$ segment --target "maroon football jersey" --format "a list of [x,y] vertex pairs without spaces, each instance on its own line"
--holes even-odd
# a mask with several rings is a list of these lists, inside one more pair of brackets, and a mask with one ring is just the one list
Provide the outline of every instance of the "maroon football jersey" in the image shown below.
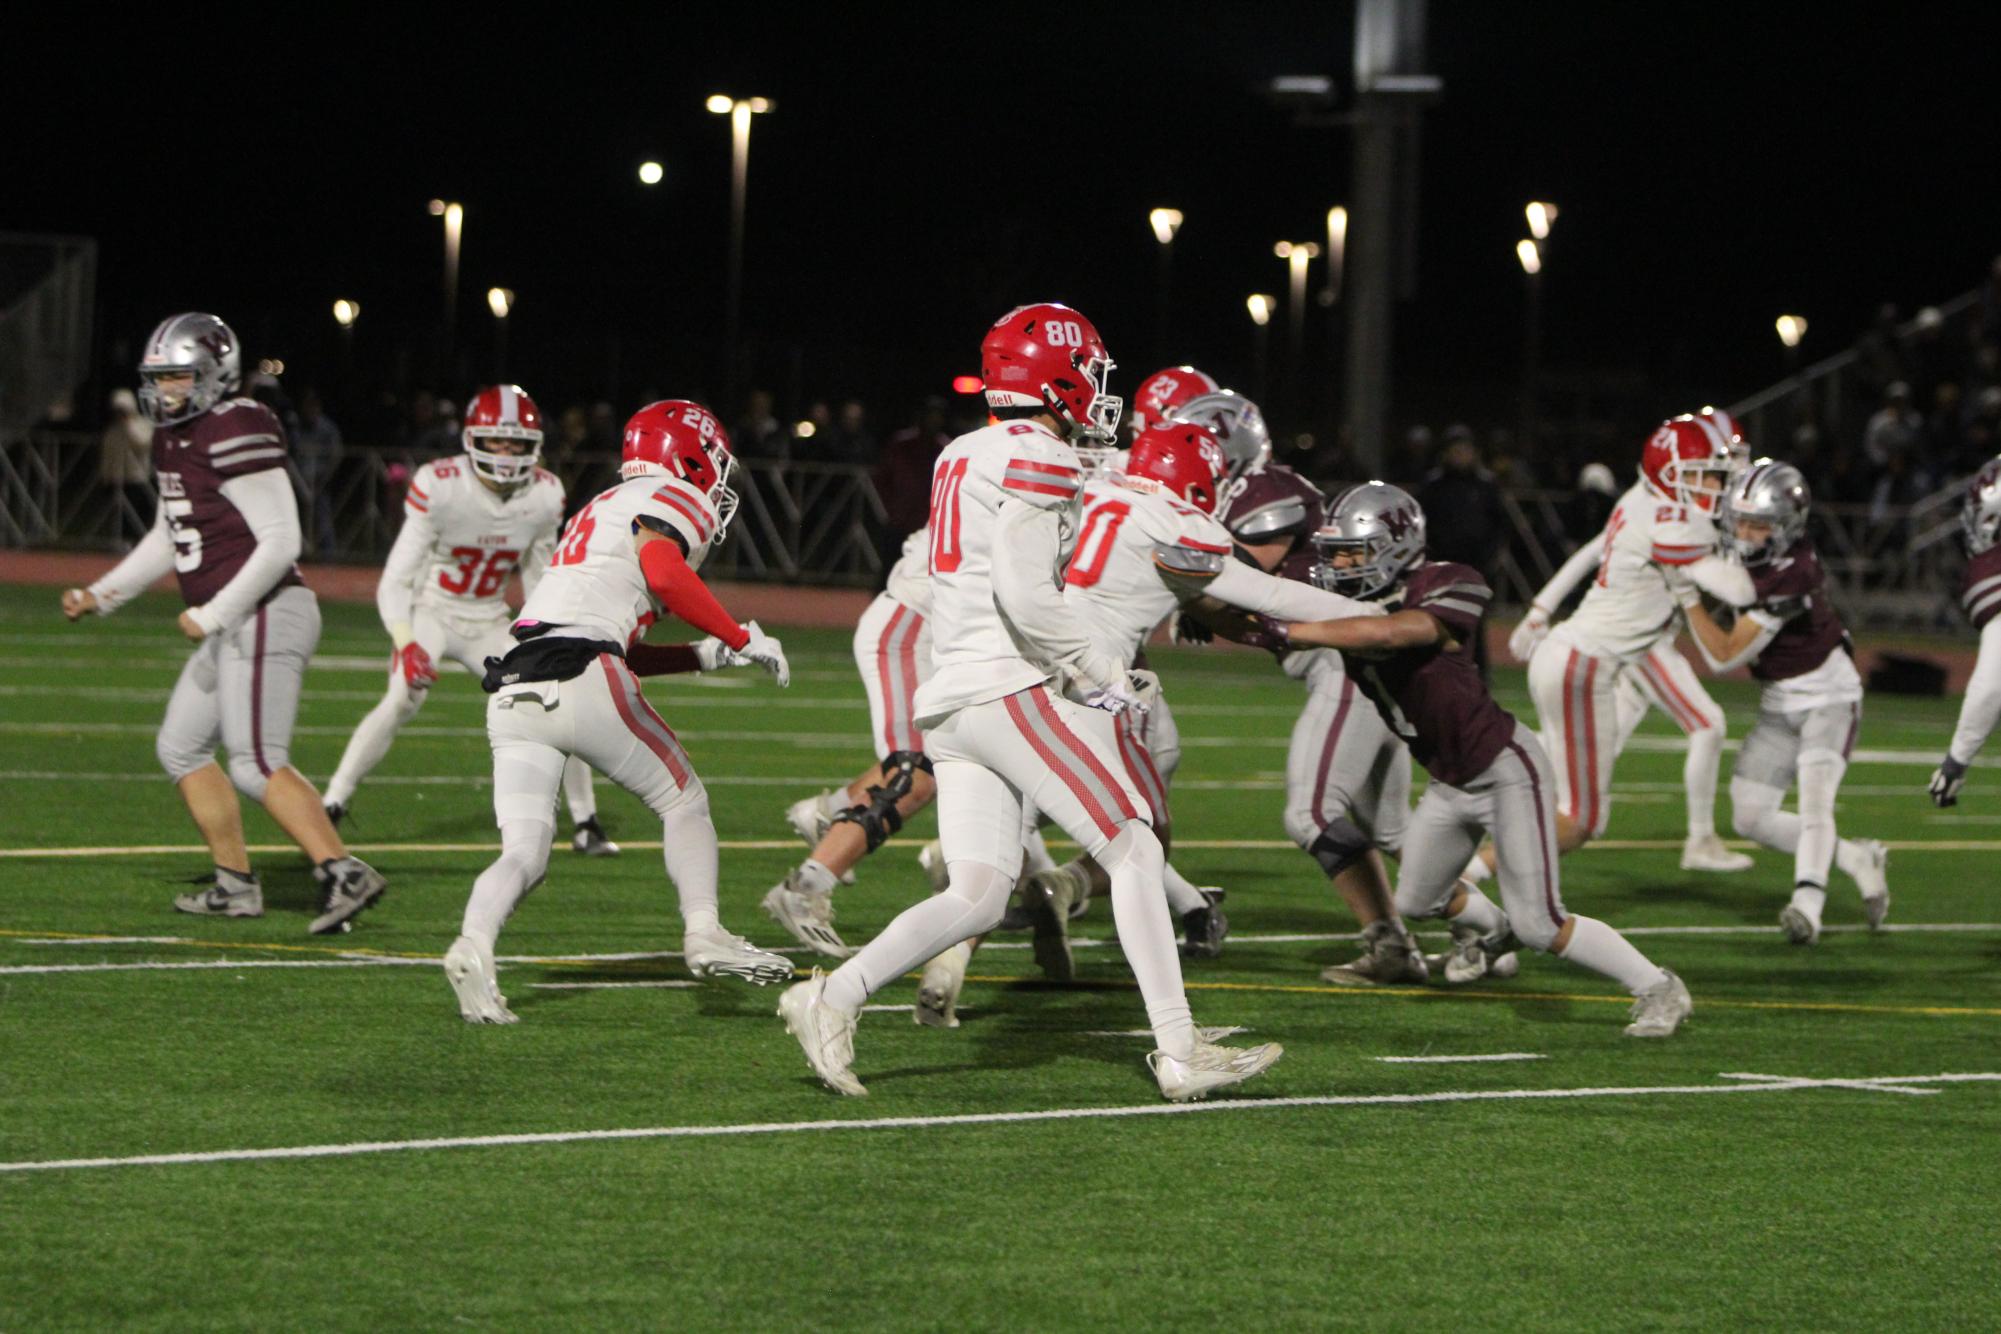
[[1962,584],[1962,605],[1976,629],[1983,628],[2001,609],[2001,544],[1971,558],[1967,565]]
[[1515,734],[1516,719],[1498,705],[1480,678],[1471,647],[1493,592],[1478,571],[1461,563],[1429,562],[1418,565],[1409,575],[1398,602],[1389,602],[1392,610],[1423,610],[1439,620],[1458,643],[1398,651],[1380,660],[1344,653],[1349,674],[1376,706],[1388,726],[1407,743],[1413,756],[1438,781],[1460,786],[1473,780],[1491,765]]
[[1287,466],[1269,463],[1263,471],[1247,476],[1245,489],[1231,501],[1225,524],[1234,540],[1245,546],[1259,546],[1289,539],[1291,546],[1273,574],[1305,582],[1315,558],[1309,538],[1324,522],[1325,498],[1320,490]]
[[[286,448],[283,429],[273,412],[252,398],[235,398],[188,422],[155,428],[151,458],[175,549],[175,567],[183,599],[191,608],[207,603],[232,579],[255,549],[255,536],[242,514],[220,490],[225,482],[263,470],[284,468]],[[295,564],[262,597],[303,582]]]
[[1824,573],[1810,539],[1802,538],[1778,561],[1748,567],[1758,604],[1792,597],[1810,597],[1813,603],[1805,613],[1788,620],[1751,666],[1751,675],[1762,681],[1778,681],[1800,676],[1821,666],[1832,652],[1847,646],[1848,634],[1826,591]]

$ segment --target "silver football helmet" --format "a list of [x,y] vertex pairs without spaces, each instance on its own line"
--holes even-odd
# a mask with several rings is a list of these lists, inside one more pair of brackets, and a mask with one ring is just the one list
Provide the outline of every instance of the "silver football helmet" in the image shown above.
[[1168,421],[1193,423],[1208,428],[1215,436],[1225,457],[1228,481],[1233,483],[1263,470],[1271,455],[1271,443],[1267,426],[1257,405],[1241,394],[1226,389],[1196,396],[1171,410]]
[[[1764,564],[1780,558],[1803,536],[1812,496],[1798,468],[1768,459],[1758,459],[1730,481],[1722,500],[1722,529],[1732,551],[1747,565]],[[1770,525],[1770,536],[1753,541],[1740,537],[1737,524],[1744,519]]]
[[1968,556],[1978,555],[1992,548],[2001,538],[2001,456],[1986,464],[1968,484],[1960,515],[1960,522]]
[[[1376,599],[1393,589],[1426,552],[1426,520],[1421,508],[1412,495],[1380,480],[1350,486],[1329,505],[1324,525],[1312,535],[1312,543],[1320,559],[1310,570],[1311,581],[1322,589],[1357,599]],[[1336,557],[1359,553],[1364,559],[1343,566],[1335,565]]]
[[[149,336],[138,370],[141,382],[137,397],[145,415],[157,425],[175,425],[200,416],[237,391],[241,383],[240,343],[230,327],[215,315],[190,311],[164,319]],[[158,380],[191,375],[193,384],[184,394],[161,390]]]

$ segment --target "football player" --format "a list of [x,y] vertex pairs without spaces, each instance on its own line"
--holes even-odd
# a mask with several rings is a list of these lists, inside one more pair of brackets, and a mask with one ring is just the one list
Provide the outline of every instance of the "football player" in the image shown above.
[[477,879],[443,967],[468,1022],[507,1023],[515,1019],[497,985],[493,948],[502,926],[520,900],[544,878],[553,837],[555,799],[567,759],[578,757],[639,798],[662,819],[664,867],[679,896],[685,963],[695,977],[734,976],[761,985],[791,977],[791,963],[727,931],[718,920],[718,845],[705,789],[678,739],[641,694],[638,677],[700,669],[695,647],[644,644],[640,636],[664,610],[714,637],[728,650],[728,662],[755,663],[786,686],[790,672],[781,645],[752,622],[740,625],[723,608],[696,573],[734,514],[738,497],[726,484],[734,463],[726,433],[707,408],[687,400],[666,400],[643,407],[625,425],[620,482],[596,496],[567,523],[547,570],[512,625],[513,649],[486,662],[487,730],[493,753],[494,806],[503,852]]
[[[1355,691],[1338,652],[1309,650],[1284,653],[1279,662],[1286,675],[1307,685],[1307,699],[1291,733],[1287,756],[1284,830],[1314,860],[1362,927],[1364,955],[1323,971],[1321,979],[1344,986],[1425,982],[1428,967],[1396,911],[1384,856],[1397,857],[1409,811],[1410,761],[1406,747],[1369,708],[1355,708]],[[1277,597],[1289,601],[1309,588],[1314,559],[1310,540],[1324,518],[1325,496],[1292,468],[1271,461],[1270,437],[1257,405],[1231,390],[1196,397],[1176,409],[1176,419],[1202,423],[1217,435],[1229,470],[1221,516],[1242,559],[1301,587],[1290,591],[1250,588],[1232,606],[1254,605],[1255,599]],[[1275,602],[1258,610],[1281,610],[1298,619],[1313,619],[1309,608]],[[1200,623],[1206,607],[1197,602],[1179,624]]]
[[[1390,614],[1275,624],[1285,643],[1338,648],[1347,658],[1351,677],[1432,778],[1409,821],[1396,889],[1396,904],[1405,920],[1445,915],[1460,930],[1476,931],[1488,956],[1497,957],[1517,940],[1615,980],[1635,996],[1628,1037],[1671,1035],[1693,1008],[1686,988],[1674,973],[1652,963],[1615,930],[1599,920],[1565,912],[1561,899],[1552,767],[1533,733],[1500,707],[1479,677],[1470,648],[1492,590],[1471,566],[1425,560],[1425,515],[1412,497],[1396,487],[1374,481],[1347,489],[1329,505],[1326,521],[1315,535],[1315,582],[1340,596],[1381,604]],[[1498,850],[1502,909],[1459,875],[1484,830]]]
[[2001,537],[2001,457],[1989,462],[1969,483],[1961,514],[1961,528],[1968,561],[1962,584],[1962,605],[1980,635],[1976,667],[1967,685],[1954,736],[1928,787],[1932,799],[1941,809],[1956,804],[1968,768],[2001,717]]
[[[1739,835],[1795,856],[1795,889],[1779,920],[1789,941],[1813,945],[1819,938],[1830,863],[1836,864],[1858,884],[1868,925],[1879,930],[1889,911],[1885,845],[1875,840],[1840,839],[1834,822],[1837,793],[1859,728],[1863,690],[1847,632],[1827,593],[1825,575],[1805,529],[1811,495],[1799,471],[1790,465],[1760,459],[1734,480],[1725,496],[1723,522],[1731,546],[1750,573],[1755,600],[1726,632],[1708,612],[1695,585],[1675,575],[1671,580],[1697,645],[1710,669],[1720,674],[1747,665],[1763,686],[1758,721],[1745,739],[1734,766],[1731,787],[1734,825]],[[1779,810],[1782,799],[1797,780],[1798,814]]]
[[1132,400],[1132,410],[1127,415],[1131,437],[1135,439],[1151,427],[1166,424],[1179,408],[1195,397],[1218,392],[1222,387],[1213,377],[1191,366],[1181,365],[1156,372],[1142,381]]
[[[1620,497],[1599,543],[1599,570],[1576,611],[1537,643],[1529,657],[1529,689],[1538,712],[1545,753],[1554,761],[1558,796],[1558,847],[1566,853],[1603,834],[1609,816],[1612,769],[1622,738],[1619,684],[1622,673],[1648,660],[1673,625],[1675,605],[1669,578],[1691,583],[1727,605],[1740,608],[1752,602],[1751,580],[1742,567],[1720,552],[1716,517],[1737,444],[1715,415],[1685,415],[1662,423],[1643,446],[1639,480]],[[1494,869],[1494,850],[1489,847],[1467,864],[1465,875],[1477,883]],[[1691,803],[1690,820],[1697,820],[1702,802]]]
[[[543,439],[542,417],[533,399],[516,384],[482,387],[468,404],[462,436],[463,458],[430,460],[417,468],[406,495],[404,520],[375,593],[378,611],[393,644],[386,695],[358,725],[325,792],[326,813],[336,826],[343,820],[359,784],[387,753],[399,729],[417,715],[437,678],[436,662],[450,658],[478,676],[487,657],[504,655],[512,646],[505,592],[509,577],[519,569],[525,594],[530,593],[548,562],[563,519],[566,495],[558,477],[538,466]],[[596,820],[590,768],[572,756],[565,766],[564,787],[575,829],[572,847],[591,856],[617,854]]]
[[1017,308],[997,322],[982,341],[983,378],[993,423],[954,440],[935,465],[931,509],[934,671],[915,698],[915,718],[935,767],[941,840],[949,873],[949,889],[909,908],[830,976],[818,973],[785,991],[778,1011],[823,1083],[850,1097],[867,1092],[851,1070],[855,1024],[866,997],[916,965],[998,924],[1018,877],[1025,824],[1038,811],[1062,827],[1108,873],[1121,946],[1134,972],[1157,1043],[1148,1060],[1163,1095],[1182,1101],[1252,1077],[1280,1058],[1277,1044],[1235,1050],[1202,1042],[1192,1021],[1162,886],[1164,856],[1117,738],[1117,719],[1146,689],[1120,660],[1100,653],[1055,581],[1075,537],[1083,470],[1070,440],[1101,449],[1115,439],[1120,402],[1104,392],[1111,361],[1091,322],[1066,306],[1040,304]]
[[[184,313],[165,319],[149,336],[140,366],[140,405],[155,426],[151,460],[160,499],[153,527],[123,561],[87,589],[69,589],[61,600],[67,618],[110,614],[172,569],[186,605],[178,627],[196,645],[175,685],[155,743],[158,760],[176,785],[211,854],[214,870],[203,890],[177,896],[174,907],[198,915],[256,917],[264,911],[261,884],[250,865],[236,791],[259,801],[313,862],[321,909],[308,928],[315,934],[340,930],[384,893],[385,878],[346,851],[311,784],[290,764],[289,747],[304,671],[320,636],[320,613],[295,564],[302,542],[297,506],[286,469],[284,428],[266,406],[237,394],[241,381],[240,344],[230,327],[211,313]],[[228,754],[227,772],[214,759],[218,742]]]

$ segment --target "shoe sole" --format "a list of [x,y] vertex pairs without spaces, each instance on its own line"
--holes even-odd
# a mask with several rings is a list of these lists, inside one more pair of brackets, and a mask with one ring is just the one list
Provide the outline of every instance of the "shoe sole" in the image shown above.
[[768,893],[760,903],[762,910],[800,944],[824,956],[837,959],[846,959],[856,953],[832,929],[813,922],[803,922],[796,918],[783,906],[781,886]]
[[174,906],[176,910],[191,915],[210,917],[255,918],[263,915],[262,904],[250,909],[239,909],[234,906],[218,911],[198,907],[194,908],[186,907],[177,900]]
[[1789,905],[1780,914],[1779,923],[1789,943],[1796,945],[1812,945],[1816,943],[1817,933],[1805,915]]
[[912,1017],[916,1023],[924,1026],[942,1029],[956,1029],[961,1025],[956,1015],[956,995],[948,999],[942,989],[921,983]]
[[1889,894],[1885,894],[1876,898],[1865,897],[1863,901],[1866,922],[1871,931],[1883,930],[1889,914]]
[[496,1003],[484,993],[476,968],[454,961],[446,961],[444,972],[458,1002],[462,1019],[469,1023],[480,1024],[507,1024],[518,1022],[518,1017],[507,1008],[503,998]]
[[315,935],[329,933],[341,928],[348,921],[374,905],[386,894],[386,883],[378,883],[360,897],[338,908],[332,909],[315,918],[309,927],[309,933]]
[[1753,869],[1756,862],[1747,856],[1740,860],[1734,860],[1713,862],[1689,859],[1682,860],[1679,867],[1684,870],[1724,873],[1733,873]]
[[1163,1096],[1172,1102],[1190,1102],[1202,1100],[1217,1090],[1243,1083],[1270,1069],[1283,1055],[1283,1047],[1275,1043],[1267,1044],[1269,1053],[1255,1068],[1241,1072],[1233,1072],[1216,1078],[1214,1082],[1205,1082],[1200,1087],[1176,1093],[1168,1093],[1162,1089]]

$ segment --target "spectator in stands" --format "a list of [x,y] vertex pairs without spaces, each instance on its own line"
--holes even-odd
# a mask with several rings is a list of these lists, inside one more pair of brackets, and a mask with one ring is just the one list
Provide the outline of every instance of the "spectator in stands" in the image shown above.
[[886,514],[878,545],[885,572],[895,561],[904,537],[924,526],[928,518],[932,472],[936,459],[952,438],[945,432],[946,406],[942,399],[930,396],[917,407],[912,424],[893,434],[884,446],[872,478]]
[[1881,394],[1891,383],[1908,381],[1910,369],[1903,343],[1898,333],[1898,311],[1894,304],[1885,303],[1879,309],[1874,323],[1857,343],[1858,369],[1861,379],[1871,394]]
[[316,389],[308,386],[299,400],[297,425],[291,436],[292,453],[305,494],[307,513],[311,516],[308,537],[313,551],[323,560],[331,559],[336,544],[333,505],[333,476],[344,451],[341,433],[336,423],[326,415],[321,397]]
[[1433,447],[1433,434],[1428,426],[1417,424],[1408,429],[1398,450],[1385,462],[1389,480],[1400,482],[1413,482],[1426,476]]
[[775,415],[773,399],[770,391],[759,389],[750,392],[746,414],[731,432],[731,443],[736,454],[745,460],[781,463],[789,458],[791,435]]
[[863,403],[850,399],[842,403],[838,417],[817,454],[822,461],[855,464],[872,465],[876,460],[878,452],[877,442],[868,428]]
[[109,400],[109,417],[100,440],[98,476],[101,484],[117,495],[113,502],[113,534],[120,550],[128,550],[153,523],[154,505],[150,473],[152,425],[140,414],[134,391],[122,387],[113,391]]
[[1913,454],[1922,443],[1924,431],[1923,419],[1913,407],[1910,386],[1899,379],[1885,388],[1882,406],[1870,419],[1865,429],[1863,445],[1869,464],[1879,470],[1887,467],[1895,456]]
[[[1499,485],[1482,463],[1473,432],[1461,423],[1447,428],[1439,466],[1429,474],[1415,496],[1426,513],[1429,557],[1435,561],[1456,562],[1472,566],[1492,583],[1494,565],[1509,533]],[[1474,655],[1484,678],[1488,668],[1483,619],[1481,632],[1474,637]]]
[[1954,377],[1959,369],[1956,360],[1961,349],[1952,346],[1947,337],[1944,318],[1936,306],[1927,306],[1917,311],[1908,347],[1908,360],[1911,367],[1911,382],[1915,402],[1931,404],[1939,387]]

